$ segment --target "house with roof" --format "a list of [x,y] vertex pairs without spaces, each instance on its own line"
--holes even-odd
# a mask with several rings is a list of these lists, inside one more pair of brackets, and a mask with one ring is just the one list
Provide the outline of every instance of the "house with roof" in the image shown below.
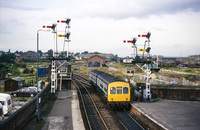
[[6,80],[5,81],[4,86],[5,84],[5,91],[14,91],[19,89],[25,86],[25,79],[20,77],[16,77],[14,78],[10,78]]
[[102,57],[98,55],[95,55],[91,57],[87,60],[87,66],[90,67],[102,67],[103,64],[105,64],[105,59]]

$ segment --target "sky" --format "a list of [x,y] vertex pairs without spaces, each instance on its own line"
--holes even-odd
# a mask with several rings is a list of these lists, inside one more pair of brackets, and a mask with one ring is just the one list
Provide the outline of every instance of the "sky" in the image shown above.
[[[57,20],[66,20],[67,18],[71,18],[70,29],[71,34],[69,46],[69,52],[84,52],[82,51],[109,53],[117,54],[119,57],[132,56],[133,50],[131,43],[123,43],[123,40],[130,40],[137,37],[137,44],[138,48],[142,48],[146,39],[138,37],[138,34],[145,34],[149,31],[151,33],[150,42],[151,51],[149,52],[153,55],[173,56],[180,57],[186,57],[190,55],[200,55],[200,49],[200,0],[165,0],[161,2],[160,0],[0,0],[0,50],[6,51],[11,50],[11,52],[20,51],[37,50],[37,31],[43,29],[43,25],[48,25],[50,26],[55,23],[57,24],[57,34],[64,34],[66,24],[62,23],[57,23]],[[50,49],[54,49],[54,34],[50,31],[39,31],[39,49],[45,52]],[[58,51],[63,51],[64,38],[58,36]],[[65,44],[65,50],[67,50],[67,44]]]

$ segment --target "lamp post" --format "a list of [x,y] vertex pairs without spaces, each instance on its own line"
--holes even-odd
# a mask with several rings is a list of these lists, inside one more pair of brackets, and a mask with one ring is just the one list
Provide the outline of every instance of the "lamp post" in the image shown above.
[[38,85],[39,87],[38,82],[38,58],[39,60],[38,55],[39,41],[39,32],[42,31],[51,31],[49,30],[41,30],[41,29],[37,31],[37,104],[36,115],[37,119],[36,117],[37,122],[39,122],[39,104],[38,91]]

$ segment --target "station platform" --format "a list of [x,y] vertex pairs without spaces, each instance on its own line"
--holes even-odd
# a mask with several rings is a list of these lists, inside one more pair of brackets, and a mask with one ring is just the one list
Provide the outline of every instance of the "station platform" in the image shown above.
[[[80,110],[79,105],[79,101],[77,95],[77,91],[75,90],[61,90],[63,91],[58,91],[56,94],[56,100],[48,100],[42,108],[40,117],[43,123],[42,124],[41,130],[64,130],[68,129],[73,130],[83,130],[84,128],[84,126]],[[29,123],[24,130],[29,130],[36,129],[36,127],[37,126],[33,125],[34,121],[30,122]]]
[[[131,108],[132,113],[145,122],[146,125],[149,122],[152,122],[156,124],[159,126],[153,126],[153,124],[151,123],[150,126],[152,126],[153,129],[163,129],[190,130],[199,130],[200,128],[200,102],[181,101],[171,100],[158,100],[160,101],[150,102],[151,103],[143,102],[136,102],[132,103],[132,110]],[[150,120],[152,121],[147,121]]]

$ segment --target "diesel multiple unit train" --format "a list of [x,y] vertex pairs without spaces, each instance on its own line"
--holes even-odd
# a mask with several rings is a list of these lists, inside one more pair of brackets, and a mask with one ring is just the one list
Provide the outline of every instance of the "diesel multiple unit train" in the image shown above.
[[107,102],[108,102],[112,109],[129,109],[130,105],[130,85],[124,81],[111,75],[101,71],[95,70],[93,70],[89,72],[89,79],[92,84],[99,89],[106,98]]

